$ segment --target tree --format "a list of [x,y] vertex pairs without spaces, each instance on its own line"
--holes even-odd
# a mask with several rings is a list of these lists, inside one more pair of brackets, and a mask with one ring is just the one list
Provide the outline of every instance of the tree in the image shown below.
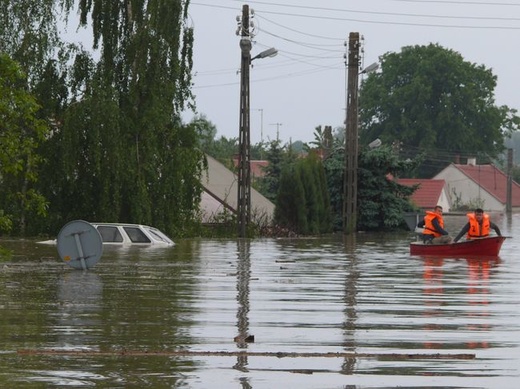
[[288,146],[282,146],[281,141],[278,139],[269,142],[269,147],[266,152],[266,157],[268,164],[265,168],[265,176],[258,180],[258,189],[265,197],[274,202],[275,202],[278,194],[282,171],[296,160],[296,156]]
[[279,188],[276,199],[275,222],[280,225],[301,234],[317,234],[330,232],[331,228],[330,206],[329,197],[326,193],[326,186],[323,164],[314,152],[308,156],[297,160],[283,169],[279,183]]
[[294,165],[285,167],[279,179],[279,188],[276,199],[276,206],[274,216],[275,223],[297,233],[306,234],[308,230],[307,219],[306,199],[303,185],[301,181],[301,177],[298,173]]
[[[0,0],[0,52],[9,54],[11,58],[20,64],[28,79],[28,84],[32,85],[41,77],[41,73],[45,71],[46,64],[53,56],[64,55],[64,47],[59,37],[56,17],[59,13],[59,0],[42,0],[36,2],[32,0]],[[74,0],[65,0],[70,3]]]
[[398,228],[404,223],[403,214],[413,210],[409,198],[417,188],[398,184],[394,178],[400,177],[412,170],[419,164],[421,160],[409,161],[400,160],[390,147],[383,147],[362,152],[359,157],[358,185],[358,221],[357,228],[361,230],[390,230]]
[[[397,228],[404,224],[403,213],[413,210],[408,198],[416,189],[397,184],[392,177],[400,177],[413,171],[421,162],[420,158],[404,161],[397,156],[389,146],[383,146],[377,149],[361,149],[358,159],[358,169],[357,230],[387,230]],[[342,230],[343,198],[344,151],[337,149],[324,163],[328,187],[331,198],[331,205],[334,230]]]
[[400,53],[386,53],[381,60],[381,72],[370,74],[362,85],[360,93],[360,130],[361,142],[366,144],[378,137],[386,144],[394,144],[402,150],[404,159],[424,150],[427,154],[427,158],[419,173],[422,177],[430,177],[452,160],[456,155],[465,156],[474,156],[478,152],[484,152],[495,158],[503,149],[503,134],[517,129],[520,122],[514,111],[505,106],[495,106],[494,93],[496,79],[491,70],[479,65],[465,61],[459,53],[434,44],[426,46],[405,46]]
[[[193,108],[191,81],[193,31],[187,24],[189,1],[163,2],[158,0],[101,2],[65,0],[44,0],[37,2],[26,0],[0,0],[0,50],[11,54],[28,74],[29,86],[35,93],[41,108],[38,114],[53,126],[45,146],[39,149],[47,162],[42,168],[45,176],[37,186],[49,200],[51,216],[46,227],[47,231],[54,232],[69,219],[78,218],[153,224],[172,235],[181,235],[193,221],[200,203],[201,187],[199,179],[204,163],[194,126],[182,124],[180,113],[187,108]],[[69,12],[79,12],[80,26],[91,28],[96,59],[78,45],[65,45],[57,32],[58,18],[66,19]]]
[[204,152],[215,157],[214,152],[215,145],[214,145],[217,132],[216,126],[210,121],[209,121],[205,115],[197,115],[190,121],[189,125],[193,126],[195,131],[197,135],[199,146]]
[[27,79],[20,66],[5,54],[0,54],[0,189],[0,230],[9,230],[12,226],[16,232],[24,235],[28,216],[45,215],[47,203],[44,197],[35,189],[34,184],[38,177],[38,166],[42,161],[41,157],[37,152],[38,147],[44,142],[48,132],[47,123],[37,118],[39,107],[34,97],[27,90]]
[[205,153],[216,159],[231,170],[234,170],[233,159],[238,151],[238,138],[226,138],[224,135],[217,139],[217,127],[204,115],[196,115],[190,122],[188,125],[194,130],[197,136],[198,147]]
[[[507,148],[509,148],[513,149],[513,155],[514,161],[512,161],[516,164],[520,164],[520,132],[515,132],[517,133],[512,134],[511,138],[506,139],[505,142]],[[505,154],[502,158],[507,159],[506,155]]]

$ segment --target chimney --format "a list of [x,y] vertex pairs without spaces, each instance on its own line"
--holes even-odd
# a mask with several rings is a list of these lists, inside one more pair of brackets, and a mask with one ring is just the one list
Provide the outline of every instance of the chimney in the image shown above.
[[472,158],[468,158],[467,161],[467,165],[476,166],[476,158],[474,157],[470,157]]

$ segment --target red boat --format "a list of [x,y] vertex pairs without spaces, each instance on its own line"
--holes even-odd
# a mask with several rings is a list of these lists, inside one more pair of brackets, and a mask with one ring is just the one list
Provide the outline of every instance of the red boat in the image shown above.
[[498,256],[502,245],[506,237],[500,236],[491,236],[493,237],[478,238],[454,243],[444,244],[426,244],[422,242],[414,242],[410,243],[410,255],[425,255],[448,256],[446,257],[472,255],[483,256]]

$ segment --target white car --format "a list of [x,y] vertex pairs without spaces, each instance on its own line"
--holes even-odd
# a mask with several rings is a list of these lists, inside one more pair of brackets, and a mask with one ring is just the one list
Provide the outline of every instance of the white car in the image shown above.
[[[136,224],[114,223],[91,223],[98,231],[101,236],[104,245],[119,245],[146,246],[155,245],[163,247],[169,246],[173,246],[174,242],[166,235],[161,231],[156,228],[144,225]],[[37,243],[46,244],[56,244],[56,240],[40,241]]]

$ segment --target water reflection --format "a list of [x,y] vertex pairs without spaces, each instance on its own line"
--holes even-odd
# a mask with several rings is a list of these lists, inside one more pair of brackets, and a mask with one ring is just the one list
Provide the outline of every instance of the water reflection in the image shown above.
[[102,279],[96,274],[90,271],[78,271],[72,270],[63,273],[58,281],[57,294],[57,310],[50,315],[55,318],[54,331],[57,337],[56,348],[85,348],[94,343],[101,327],[101,304],[103,289]]
[[[245,239],[239,239],[237,243],[238,258],[237,259],[237,301],[238,305],[237,316],[237,324],[238,334],[234,339],[239,349],[248,349],[248,343],[253,335],[249,334],[249,318],[248,316],[250,308],[249,296],[250,292],[249,285],[251,273],[250,250],[250,241]],[[238,356],[234,368],[247,373],[248,356]],[[242,382],[243,387],[247,387]]]
[[[424,327],[425,331],[431,334],[448,330],[452,325],[441,320],[446,314],[445,310],[451,303],[453,293],[460,293],[458,288],[466,292],[466,297],[463,301],[467,304],[467,308],[463,309],[464,315],[461,319],[465,322],[458,331],[467,339],[466,344],[468,349],[489,348],[489,342],[481,337],[483,333],[493,329],[488,319],[490,315],[489,308],[489,281],[493,269],[500,265],[500,257],[480,257],[476,256],[456,259],[431,256],[423,256],[423,273],[424,287],[423,292],[425,299],[425,317],[429,319]],[[462,278],[457,272],[449,273],[453,266],[466,262],[466,277],[462,280],[460,287],[456,282]],[[423,343],[427,349],[442,348],[446,345],[441,342],[436,342],[428,340]],[[444,280],[445,276],[448,280],[447,291],[444,287]],[[444,274],[444,268],[448,269],[448,274]]]
[[[211,387],[257,389],[279,387],[281,381],[288,387],[311,388],[378,387],[478,387],[501,388],[515,387],[520,374],[519,366],[520,312],[518,305],[520,262],[516,260],[519,246],[515,236],[505,242],[500,259],[415,257],[409,255],[410,234],[366,234],[311,239],[219,240],[179,240],[173,249],[164,251],[136,250],[107,250],[92,272],[70,270],[50,249],[23,244],[10,243],[17,256],[0,266],[0,331],[4,343],[0,355],[0,386],[9,387],[13,380],[20,387],[37,387],[63,385],[114,387],[189,387],[194,389]],[[359,355],[364,353],[429,354],[433,355],[464,354],[469,352],[476,357],[470,360],[387,359]],[[104,355],[89,354],[53,355],[16,355],[19,349],[103,351]],[[511,228],[502,220],[503,234],[517,235],[520,219],[514,216]],[[266,357],[257,353],[299,353],[299,358]],[[190,351],[235,353],[231,355],[188,355],[181,352]],[[333,358],[300,355],[308,353],[343,353]],[[142,354],[118,354],[121,350],[138,351]],[[255,343],[246,342],[247,335],[255,335]],[[344,356],[344,352],[358,352],[358,357]]]
[[[469,302],[470,305],[473,309],[468,310],[468,316],[469,320],[468,329],[473,332],[484,331],[489,331],[493,328],[488,322],[483,321],[490,317],[490,294],[489,285],[491,273],[500,263],[500,257],[495,258],[467,258],[469,280],[467,289],[468,293],[472,297]],[[467,343],[469,348],[473,349],[478,348],[489,348],[489,342],[484,339],[482,340],[474,340]]]
[[[357,321],[356,303],[357,291],[357,282],[360,275],[357,266],[358,257],[356,254],[356,235],[352,234],[344,237],[345,251],[347,255],[347,260],[345,264],[345,294],[344,299],[345,307],[344,311],[345,315],[345,320],[343,324],[343,330],[344,342],[343,346],[345,351],[355,353],[356,351],[356,344],[355,340]],[[349,375],[355,373],[356,362],[356,358],[352,357],[346,357],[343,362],[341,369],[342,373]]]

